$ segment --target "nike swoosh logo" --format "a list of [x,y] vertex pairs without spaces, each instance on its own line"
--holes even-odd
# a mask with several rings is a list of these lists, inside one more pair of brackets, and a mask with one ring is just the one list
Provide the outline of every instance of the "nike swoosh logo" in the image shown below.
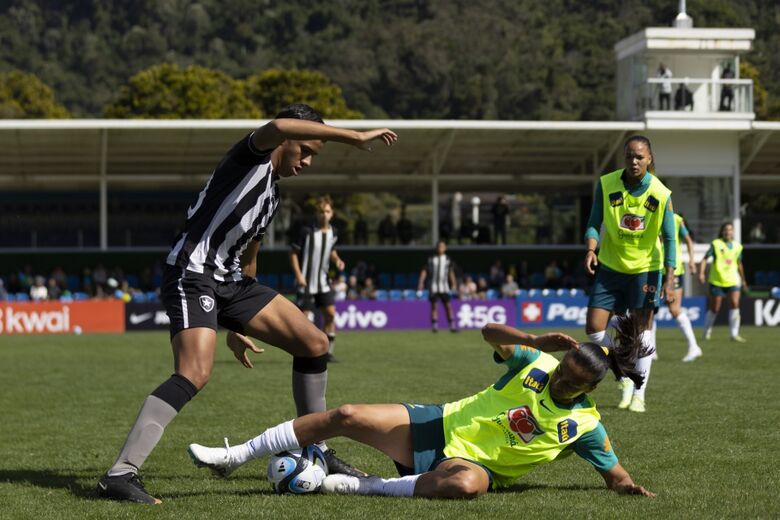
[[541,399],[540,401],[540,405],[550,412],[552,413],[552,410],[547,407],[544,403],[544,399]]
[[99,480],[98,485],[103,491],[107,490],[107,486],[102,482],[101,483]]
[[141,323],[148,320],[152,318],[153,314],[151,311],[147,313],[139,314],[131,314],[129,318],[129,322],[134,325]]

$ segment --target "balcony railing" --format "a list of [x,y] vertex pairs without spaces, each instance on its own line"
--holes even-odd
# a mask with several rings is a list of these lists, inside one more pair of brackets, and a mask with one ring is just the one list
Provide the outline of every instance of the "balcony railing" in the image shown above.
[[[721,79],[679,78],[668,79],[658,78],[649,78],[647,82],[638,86],[639,92],[637,99],[638,108],[641,112],[654,111],[682,111],[700,113],[726,112],[739,113],[753,113],[753,81],[748,79]],[[672,91],[668,95],[668,103],[662,95],[662,87],[663,83],[671,83]]]

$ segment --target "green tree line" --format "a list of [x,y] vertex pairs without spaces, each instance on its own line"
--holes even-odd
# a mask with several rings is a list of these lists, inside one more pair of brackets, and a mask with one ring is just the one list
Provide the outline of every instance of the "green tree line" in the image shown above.
[[[62,110],[73,117],[252,117],[272,115],[285,101],[304,100],[319,103],[326,117],[589,120],[614,120],[616,65],[612,46],[619,40],[647,26],[668,26],[676,14],[677,2],[670,0],[402,0],[343,0],[328,2],[313,0],[167,0],[52,2],[48,0],[8,0],[0,8],[0,117],[41,117],[41,107],[27,109],[21,100],[35,98],[51,108],[47,117],[62,117]],[[756,102],[758,119],[780,118],[780,4],[775,0],[688,0],[688,10],[698,27],[754,27],[757,33],[754,49],[744,57],[765,96]],[[33,75],[20,86],[8,78],[10,73]]]

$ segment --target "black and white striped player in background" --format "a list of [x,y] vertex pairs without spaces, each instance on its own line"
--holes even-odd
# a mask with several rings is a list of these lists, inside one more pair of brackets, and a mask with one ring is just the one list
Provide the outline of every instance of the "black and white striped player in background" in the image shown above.
[[344,271],[345,265],[335,249],[337,238],[336,230],[330,225],[333,214],[332,200],[327,195],[316,200],[315,225],[303,227],[298,237],[292,242],[289,258],[297,286],[296,303],[303,312],[313,311],[316,307],[321,311],[323,322],[323,330],[327,335],[329,343],[327,362],[335,362],[334,352],[335,334],[335,305],[334,294],[329,282],[328,276],[331,259],[339,272]]
[[428,258],[427,264],[421,271],[418,284],[418,294],[421,293],[427,279],[428,283],[429,299],[431,306],[431,326],[434,333],[438,331],[438,324],[437,301],[441,301],[444,306],[448,323],[451,332],[458,332],[453,316],[451,302],[451,294],[457,287],[452,259],[446,253],[447,246],[443,240],[439,240],[436,245],[435,254]]
[[[161,287],[161,298],[170,319],[170,333],[175,372],[146,398],[116,461],[98,483],[97,494],[105,498],[155,504],[161,501],[146,492],[138,476],[139,469],[160,440],[166,427],[188,401],[207,384],[214,363],[217,325],[228,329],[227,345],[246,368],[253,368],[246,349],[261,354],[250,337],[287,351],[293,356],[293,395],[299,414],[326,411],[325,394],[327,379],[327,338],[289,300],[256,281],[256,260],[261,241],[276,211],[279,200],[278,180],[296,176],[310,165],[326,141],[335,141],[369,151],[373,140],[392,146],[397,135],[386,128],[360,132],[325,125],[317,111],[306,105],[297,104],[286,107],[274,119],[238,141],[221,160],[195,202],[189,209],[184,229],[169,253]],[[330,469],[362,475],[328,451]],[[245,407],[241,398],[237,397],[236,404]]]

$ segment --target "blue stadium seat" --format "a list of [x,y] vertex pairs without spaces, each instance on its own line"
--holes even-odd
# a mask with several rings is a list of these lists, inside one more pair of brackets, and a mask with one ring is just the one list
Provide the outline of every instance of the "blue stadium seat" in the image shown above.
[[421,294],[419,298],[422,300],[426,300],[429,298],[430,294],[428,290],[426,289],[425,289],[421,291]]
[[408,283],[408,287],[416,290],[417,286],[418,288],[419,278],[419,272],[415,272],[411,273],[408,273],[407,277]]
[[27,293],[19,292],[17,293],[16,294],[16,301],[19,302],[25,302],[30,301],[30,297]]
[[290,290],[295,289],[295,277],[290,273],[284,273],[281,278],[282,288],[284,290]]
[[147,299],[146,294],[142,293],[133,293],[132,297],[132,301],[136,303],[143,303],[147,301]]
[[389,297],[391,301],[401,301],[403,298],[403,294],[401,290],[399,289],[393,289],[389,291]]
[[268,285],[267,280],[267,275],[263,273],[259,273],[261,274],[257,274],[255,278],[258,283],[262,285]]
[[768,277],[766,272],[762,271],[756,271],[754,277],[754,284],[758,286],[763,286],[768,284]]
[[78,291],[73,293],[73,297],[74,301],[85,300],[89,298],[88,294],[84,292],[78,292]]
[[773,298],[780,299],[780,287],[773,287],[771,290],[771,295]]
[[376,300],[383,301],[389,300],[388,299],[388,290],[379,289],[375,291],[376,299]]
[[156,291],[148,291],[146,294],[146,300],[150,302],[154,302],[158,301],[158,295]]
[[499,299],[501,295],[499,291],[495,289],[488,289],[486,295],[487,299],[490,300],[494,300]]
[[409,300],[409,301],[418,299],[417,298],[416,294],[416,290],[412,289],[407,289],[403,290],[403,296],[404,300]]
[[531,289],[529,289],[528,294],[529,297],[540,297],[541,295],[541,289],[533,288]]
[[132,274],[128,274],[125,278],[131,288],[138,288],[139,286],[139,277],[136,275]]
[[390,273],[379,273],[378,278],[378,286],[384,289],[389,289],[392,284],[392,279]]
[[519,289],[517,294],[517,298],[524,298],[528,296],[528,291],[525,289],[521,289],[523,288]]
[[780,284],[780,272],[776,271],[772,271],[767,273],[767,285],[774,286],[776,286]]
[[279,285],[279,276],[276,274],[271,273],[273,274],[268,274],[266,278],[267,284],[270,287],[274,289],[278,289]]
[[402,273],[395,273],[393,276],[393,287],[396,289],[401,289],[406,288],[408,283],[406,274]]
[[544,286],[545,280],[544,274],[541,272],[533,272],[530,276],[530,283],[531,287],[536,288],[540,288]]
[[16,301],[16,297],[14,293],[9,293],[8,292],[6,301],[11,302],[12,302]]
[[81,279],[79,275],[75,274],[71,274],[66,277],[67,287],[72,293],[81,289]]

